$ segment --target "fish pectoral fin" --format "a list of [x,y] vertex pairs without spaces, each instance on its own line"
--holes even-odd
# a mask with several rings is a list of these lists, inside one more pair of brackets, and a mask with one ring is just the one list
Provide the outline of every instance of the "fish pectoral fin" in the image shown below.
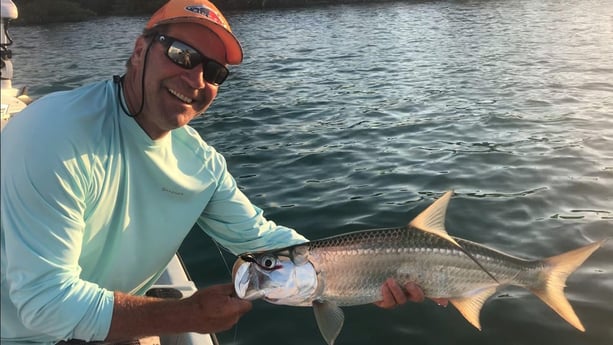
[[461,247],[447,232],[445,226],[445,219],[447,207],[451,197],[453,195],[453,191],[447,191],[443,196],[438,199],[431,205],[423,211],[409,223],[409,227],[412,227],[422,231],[436,235],[445,239],[459,247]]
[[334,303],[329,301],[315,301],[312,303],[316,321],[320,331],[325,340],[329,345],[333,345],[335,340],[340,333],[344,323],[344,314],[341,308]]
[[468,321],[475,327],[481,331],[481,327],[479,318],[480,312],[486,300],[496,292],[497,286],[491,286],[474,292],[468,296],[450,299],[449,300],[464,317]]

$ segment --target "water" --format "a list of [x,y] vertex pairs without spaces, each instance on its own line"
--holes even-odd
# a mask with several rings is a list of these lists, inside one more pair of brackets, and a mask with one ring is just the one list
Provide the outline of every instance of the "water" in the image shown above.
[[[445,190],[454,189],[457,194],[451,202],[447,222],[450,233],[529,258],[549,256],[613,235],[613,3],[609,0],[562,1],[438,1],[330,6],[303,9],[235,12],[228,16],[246,51],[245,63],[236,68],[207,115],[193,122],[204,138],[224,154],[241,188],[273,221],[294,227],[312,239],[352,230],[400,225],[409,221]],[[584,334],[573,329],[533,295],[519,288],[504,289],[486,304],[481,315],[483,331],[474,330],[453,307],[439,308],[431,302],[411,304],[389,311],[370,306],[346,308],[346,323],[336,344],[518,344],[603,345],[613,343],[613,240],[609,242],[570,277],[566,294],[588,330]],[[119,74],[146,19],[138,18],[109,18],[83,23],[13,28],[16,84],[28,84],[33,97]],[[259,302],[234,330],[218,334],[222,344],[323,344],[309,308],[282,307]],[[216,247],[201,233],[193,231],[181,252],[198,286],[229,281],[230,277]]]

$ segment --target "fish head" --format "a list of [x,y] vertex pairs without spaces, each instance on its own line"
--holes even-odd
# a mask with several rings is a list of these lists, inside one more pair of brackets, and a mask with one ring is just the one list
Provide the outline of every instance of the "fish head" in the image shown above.
[[263,299],[271,303],[278,304],[300,306],[310,306],[317,292],[318,282],[317,272],[312,264],[308,259],[308,245],[300,245],[272,252],[254,253],[240,255],[233,266],[233,280],[236,293],[239,298],[250,300]]

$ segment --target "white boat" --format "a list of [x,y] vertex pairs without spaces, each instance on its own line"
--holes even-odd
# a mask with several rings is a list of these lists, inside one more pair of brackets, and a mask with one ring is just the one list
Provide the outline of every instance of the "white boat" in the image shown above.
[[11,0],[2,0],[1,5],[0,42],[0,55],[1,70],[0,74],[1,84],[1,128],[3,128],[8,120],[14,115],[26,107],[30,100],[26,93],[26,88],[16,89],[12,84],[13,73],[12,58],[12,53],[10,49],[12,41],[8,32],[8,25],[10,21],[16,19],[18,15],[17,8]]
[[[1,98],[2,130],[11,117],[15,116],[31,102],[27,94],[27,87],[15,88],[12,84],[13,74],[12,53],[10,49],[12,41],[8,32],[9,22],[17,18],[18,12],[17,8],[11,0],[1,0],[1,23],[0,32],[1,38],[0,42],[1,54]],[[195,284],[191,279],[178,253],[173,257],[156,283],[147,293],[148,296],[167,298],[183,298],[191,296],[197,289]],[[184,334],[160,335],[160,345],[219,345],[218,341],[214,334],[182,333]]]
[[[155,285],[148,290],[147,295],[159,297],[178,298],[182,298],[190,296],[197,290],[196,286],[189,276],[185,267],[178,254],[176,254],[167,266],[165,270],[158,280]],[[160,336],[160,345],[219,345],[217,338],[214,334],[182,333],[184,334],[164,335]]]

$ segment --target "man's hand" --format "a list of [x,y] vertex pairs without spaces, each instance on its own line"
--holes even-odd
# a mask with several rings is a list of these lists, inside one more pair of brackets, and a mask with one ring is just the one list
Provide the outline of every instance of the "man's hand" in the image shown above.
[[[382,308],[389,309],[404,304],[408,301],[415,302],[424,302],[425,296],[421,288],[416,283],[409,283],[405,284],[404,289],[392,278],[388,278],[382,287],[382,293],[383,299],[374,304]],[[445,299],[431,299],[439,305],[446,306],[449,301]]]
[[405,285],[404,289],[392,278],[388,278],[382,287],[382,293],[383,299],[374,304],[384,309],[390,309],[396,306],[404,304],[408,301],[417,302],[422,302],[425,297],[423,292],[419,286],[413,283],[409,283]]
[[235,294],[233,284],[224,284],[222,285],[215,285],[198,291],[189,298],[200,308],[198,318],[202,326],[199,333],[213,333],[228,330],[237,323],[240,318],[252,308],[252,302],[240,299]]
[[237,298],[232,283],[212,286],[199,290],[189,297],[182,299],[163,299],[151,297],[135,296],[115,291],[114,296],[114,306],[110,329],[105,341],[114,342],[154,335],[189,332],[206,333],[212,333],[227,330],[237,323],[240,317],[253,308],[251,302]]

